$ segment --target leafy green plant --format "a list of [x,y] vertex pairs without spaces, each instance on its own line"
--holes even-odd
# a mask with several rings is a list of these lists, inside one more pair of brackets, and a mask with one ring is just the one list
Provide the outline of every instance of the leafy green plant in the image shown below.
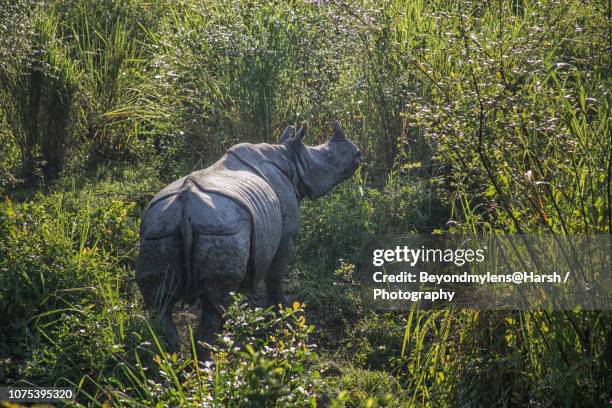
[[[111,406],[139,406],[143,404],[154,406],[192,406],[202,405],[239,407],[247,405],[257,407],[288,406],[316,406],[314,382],[317,377],[312,367],[317,355],[308,339],[313,328],[305,323],[302,306],[295,302],[292,308],[267,309],[251,308],[241,298],[236,298],[234,303],[228,308],[223,332],[214,348],[213,359],[204,363],[191,358],[165,353],[162,345],[150,330],[158,354],[154,354],[148,365],[136,355],[136,362],[128,363],[117,356],[121,368],[115,376],[100,383],[90,378],[85,378],[84,382],[95,382],[99,387],[94,395],[88,396],[95,400],[103,399]],[[191,351],[195,355],[195,341],[190,331]]]
[[[89,332],[97,338],[99,330],[91,331],[90,327],[100,328],[107,319],[125,319],[122,315],[115,315],[111,312],[116,305],[122,303],[120,292],[128,286],[124,283],[126,259],[133,258],[132,250],[136,237],[134,227],[128,219],[133,206],[110,200],[94,209],[92,196],[79,197],[74,194],[62,194],[58,193],[36,203],[17,204],[7,201],[0,206],[0,226],[3,238],[0,244],[0,278],[3,290],[0,294],[0,305],[2,309],[2,324],[9,329],[2,332],[0,347],[11,360],[19,356],[24,364],[23,355],[34,343],[40,353],[29,355],[32,359],[26,367],[13,364],[10,372],[4,374],[14,379],[18,370],[34,379],[38,374],[54,375],[47,370],[37,371],[35,366],[48,358],[72,353],[73,357],[61,360],[66,362],[83,357],[80,353],[101,352],[94,342],[89,342],[82,333]],[[118,341],[110,331],[109,338],[100,340],[114,340],[112,344],[120,344],[124,338]],[[73,340],[68,340],[69,346],[62,346],[62,340],[74,336]],[[121,258],[110,255],[117,251],[123,254]],[[97,359],[93,357],[89,360],[93,368]],[[90,309],[98,310],[99,314],[91,314]],[[62,372],[61,364],[54,367]],[[46,342],[51,348],[42,347]],[[68,370],[76,370],[73,365]]]
[[[609,233],[612,227],[611,192],[609,4],[599,1],[515,1],[509,2],[376,0],[287,2],[234,0],[222,3],[179,1],[12,0],[0,2],[0,192],[9,195],[0,206],[0,325],[0,382],[20,379],[41,385],[71,383],[79,389],[79,403],[144,406],[220,405],[245,406],[244,398],[266,405],[374,406],[599,405],[610,400],[610,313],[598,311],[527,312],[413,311],[403,314],[366,312],[357,288],[360,244],[363,233],[568,234]],[[277,311],[247,308],[239,302],[227,311],[231,323],[217,347],[214,365],[202,365],[186,355],[168,355],[146,322],[132,279],[139,215],[151,196],[168,181],[209,163],[236,142],[273,142],[287,123],[309,119],[312,129],[309,144],[326,139],[332,117],[340,120],[347,135],[359,145],[367,162],[358,174],[323,200],[304,204],[290,289],[307,305],[305,312],[318,329],[308,331],[300,310]],[[286,344],[318,344],[318,359],[311,350]]]

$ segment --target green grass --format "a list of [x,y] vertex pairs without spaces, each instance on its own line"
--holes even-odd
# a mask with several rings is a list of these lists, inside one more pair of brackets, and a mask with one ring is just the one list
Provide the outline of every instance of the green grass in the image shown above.
[[[609,2],[597,1],[432,2],[383,0],[350,2],[252,1],[170,1],[17,0],[0,3],[0,326],[0,384],[76,385],[79,405],[182,406],[217,397],[217,406],[245,406],[244,397],[261,406],[404,406],[602,406],[612,396],[611,314],[603,311],[528,312],[422,311],[373,313],[363,305],[356,286],[361,236],[366,233],[544,234],[609,234],[612,230],[612,140],[610,130]],[[274,142],[287,124],[309,119],[312,145],[328,137],[335,117],[366,155],[366,165],[355,177],[321,200],[304,203],[290,286],[292,294],[307,305],[278,314],[234,305],[224,336],[241,345],[236,348],[220,342],[213,367],[198,365],[188,349],[176,357],[164,353],[164,343],[146,318],[133,276],[140,216],[149,199],[169,181],[208,164],[236,142]],[[286,353],[289,342],[310,345]],[[280,329],[275,339],[263,333]]]

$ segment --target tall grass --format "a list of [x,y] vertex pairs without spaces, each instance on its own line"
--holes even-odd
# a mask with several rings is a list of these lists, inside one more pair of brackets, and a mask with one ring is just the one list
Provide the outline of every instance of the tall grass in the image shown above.
[[[431,11],[439,24],[428,36],[426,63],[431,72],[429,100],[414,100],[408,112],[414,124],[429,133],[442,173],[439,179],[455,188],[448,197],[453,213],[453,232],[590,234],[610,232],[610,177],[609,97],[602,84],[609,82],[609,56],[605,52],[605,39],[596,33],[606,17],[594,4],[589,12],[572,2],[541,4],[524,3],[519,9],[503,3],[486,7],[476,3],[464,2],[460,5],[440,3]],[[563,395],[564,403],[586,404],[585,395],[593,395],[588,404],[594,404],[610,387],[603,372],[609,370],[606,357],[609,346],[609,312],[569,312],[521,312],[507,316],[495,329],[467,339],[468,347],[483,350],[483,357],[500,354],[498,375],[467,366],[464,372],[472,382],[474,373],[499,387],[495,393],[500,401],[527,401],[525,394],[547,399],[552,395]],[[481,314],[475,327],[488,326],[492,316]],[[518,372],[514,382],[508,382],[508,372]],[[591,78],[588,86],[583,77]],[[436,89],[444,90],[440,96]]]
[[[101,190],[37,194],[30,202],[6,201],[0,210],[0,323],[11,330],[0,332],[1,375],[41,383],[67,378],[78,386],[87,404],[142,405],[204,401],[211,393],[231,400],[257,391],[254,382],[275,379],[270,392],[295,392],[303,382],[329,406],[393,404],[392,392],[397,406],[598,405],[610,400],[611,320],[610,312],[540,312],[410,311],[404,316],[366,314],[353,288],[352,271],[358,266],[359,238],[363,232],[410,232],[478,234],[609,234],[612,226],[610,103],[609,5],[602,2],[554,1],[475,2],[471,1],[276,1],[178,2],[51,0],[35,3],[17,0],[0,4],[0,193],[32,184],[42,185],[68,171],[82,179],[82,167],[129,158],[147,169],[140,182],[127,182],[120,171],[108,170],[109,178],[119,181]],[[307,279],[298,293],[309,300],[306,310],[319,329],[312,334],[324,347],[319,363],[305,362],[294,383],[276,375],[292,373],[280,355],[264,356],[265,347],[218,353],[217,371],[204,370],[187,356],[169,357],[145,325],[131,279],[139,214],[155,187],[195,167],[203,167],[236,142],[274,142],[286,124],[308,118],[313,126],[312,143],[325,139],[335,116],[366,154],[366,166],[351,182],[320,202],[304,204],[295,273]],[[272,315],[238,308],[236,316],[274,321]],[[327,375],[317,386],[309,383],[313,363]],[[241,392],[226,395],[231,374]],[[338,397],[335,385],[348,389]],[[274,353],[286,350],[276,343]]]
[[[92,143],[93,159],[104,159],[122,152],[135,143],[141,130],[155,114],[145,85],[143,72],[147,65],[147,48],[142,42],[146,35],[145,25],[151,24],[151,18],[141,2],[128,2],[107,3],[93,2],[78,2],[58,3],[57,12],[63,20],[64,26],[65,43],[75,61],[83,72],[83,85],[86,89],[88,100],[86,124],[83,138]],[[99,19],[102,14],[105,18]]]
[[1,91],[4,99],[3,110],[7,123],[21,154],[21,176],[29,180],[36,176],[52,179],[61,171],[67,150],[73,135],[74,118],[78,109],[75,105],[80,72],[61,45],[57,38],[58,20],[35,7],[27,11],[12,10],[16,15],[6,14],[6,19],[25,17],[24,25],[32,31],[23,33],[27,38],[23,50],[16,49],[11,52],[14,56],[4,63],[0,72]]
[[[339,3],[336,7],[356,22],[360,41],[370,44],[368,57],[357,68],[376,72],[366,76],[377,86],[370,89],[376,109],[388,110],[389,91],[382,86],[392,86],[391,96],[403,100],[404,107],[387,114],[396,121],[404,117],[400,132],[395,130],[397,146],[384,134],[375,140],[393,149],[399,171],[390,173],[396,178],[432,176],[439,195],[451,209],[450,231],[456,233],[528,233],[535,234],[610,233],[610,182],[609,91],[609,57],[604,35],[598,28],[606,24],[606,10],[593,3],[586,8],[573,2],[552,3],[482,4],[475,2],[378,2],[370,16],[360,8]],[[609,312],[565,312],[473,313],[453,320],[451,332],[458,332],[460,353],[466,357],[446,365],[452,371],[440,384],[414,381],[410,370],[410,385],[421,391],[419,404],[435,404],[435,391],[449,386],[465,405],[527,403],[530,398],[553,401],[559,394],[567,404],[594,404],[609,392],[607,357],[609,345]],[[436,324],[436,312],[411,312],[406,326]],[[434,359],[446,357],[436,349],[445,345],[445,335],[429,344]],[[382,220],[373,226],[375,232],[393,231],[393,225]],[[407,329],[403,344],[410,343],[412,332]],[[415,360],[424,346],[417,342]],[[384,81],[389,74],[395,75],[391,81]],[[381,199],[373,207],[381,209]],[[422,165],[432,166],[425,173]]]

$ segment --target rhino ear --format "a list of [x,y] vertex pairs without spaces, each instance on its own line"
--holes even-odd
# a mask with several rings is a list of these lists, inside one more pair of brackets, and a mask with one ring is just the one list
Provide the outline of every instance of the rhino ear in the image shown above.
[[303,139],[307,132],[308,128],[307,122],[305,121],[304,121],[301,126],[299,130],[297,132],[294,138],[294,140],[298,143],[303,143]]
[[290,138],[294,132],[295,128],[295,126],[290,125],[286,127],[279,139],[278,143],[281,144]]
[[341,140],[345,138],[344,132],[343,132],[339,123],[337,120],[334,120],[334,132],[331,138],[333,140],[337,140],[335,141]]

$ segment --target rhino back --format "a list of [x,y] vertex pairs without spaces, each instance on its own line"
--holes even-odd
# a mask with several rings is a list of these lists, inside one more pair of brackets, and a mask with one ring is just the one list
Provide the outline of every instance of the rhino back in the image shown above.
[[[255,270],[254,283],[262,281],[269,266],[276,253],[283,234],[283,213],[281,209],[281,202],[268,178],[260,171],[245,163],[230,154],[226,154],[222,158],[206,169],[200,170],[175,181],[162,190],[153,198],[146,211],[141,227],[141,239],[153,239],[181,231],[181,222],[185,216],[189,217],[189,222],[196,232],[223,235],[233,233],[234,228],[240,228],[246,217],[251,226],[250,256]],[[185,188],[189,189],[186,196]]]
[[[270,185],[274,191],[280,203],[282,222],[282,234],[283,238],[292,238],[297,234],[299,227],[299,200],[294,183],[296,182],[291,179],[293,171],[291,168],[295,165],[280,151],[285,147],[278,145],[241,143],[230,148],[229,162],[235,167],[246,168],[251,167],[257,169],[258,174],[261,174]],[[232,155],[236,157],[236,159],[232,158]]]
[[259,175],[248,169],[228,169],[217,166],[200,172],[193,173],[190,177],[201,191],[222,195],[242,206],[249,213],[251,224],[251,241],[250,246],[251,258],[255,270],[254,283],[262,281],[277,250],[282,236],[282,216],[280,202],[271,185]]

